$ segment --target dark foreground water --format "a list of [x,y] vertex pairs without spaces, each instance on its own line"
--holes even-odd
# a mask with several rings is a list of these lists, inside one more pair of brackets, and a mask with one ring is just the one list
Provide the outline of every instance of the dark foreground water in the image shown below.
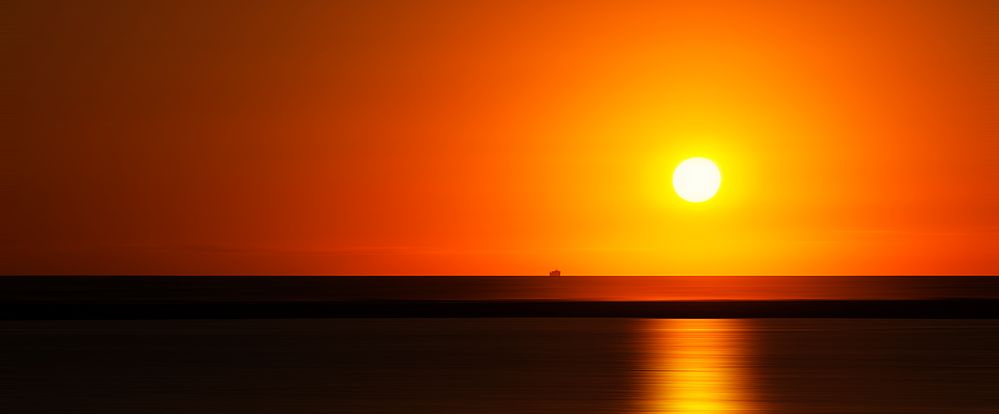
[[682,413],[999,413],[999,320],[711,319],[315,319],[307,320],[81,321],[0,321],[0,411],[14,413]]

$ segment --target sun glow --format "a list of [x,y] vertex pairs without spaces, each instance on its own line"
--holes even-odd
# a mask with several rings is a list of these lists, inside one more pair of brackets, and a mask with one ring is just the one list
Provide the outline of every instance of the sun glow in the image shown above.
[[699,203],[711,199],[719,190],[721,182],[721,173],[717,166],[710,159],[699,157],[684,160],[675,170],[673,176],[673,185],[676,192],[682,199],[690,202]]

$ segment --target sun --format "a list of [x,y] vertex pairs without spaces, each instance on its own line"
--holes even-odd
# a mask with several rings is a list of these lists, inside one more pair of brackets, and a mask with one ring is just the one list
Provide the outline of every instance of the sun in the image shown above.
[[706,158],[696,157],[685,160],[678,165],[673,174],[673,186],[679,197],[689,202],[698,203],[709,200],[718,192],[721,182],[721,172],[714,162]]

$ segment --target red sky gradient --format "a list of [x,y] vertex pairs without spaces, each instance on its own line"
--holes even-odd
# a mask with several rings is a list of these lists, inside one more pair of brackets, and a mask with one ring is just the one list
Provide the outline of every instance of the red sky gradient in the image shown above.
[[[544,274],[556,267],[568,274],[700,275],[998,274],[999,261],[999,6],[989,1],[272,1],[16,1],[5,7],[7,63],[3,175],[6,183],[0,272],[11,274]],[[721,192],[705,204],[688,204],[674,195],[669,178],[676,163],[693,156],[711,157],[723,171]]]

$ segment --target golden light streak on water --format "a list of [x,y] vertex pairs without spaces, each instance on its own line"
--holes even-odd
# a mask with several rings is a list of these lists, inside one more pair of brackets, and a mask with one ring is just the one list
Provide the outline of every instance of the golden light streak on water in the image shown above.
[[649,364],[646,368],[647,401],[643,404],[643,413],[672,414],[709,414],[763,412],[755,393],[747,362],[751,344],[747,327],[748,321],[732,319],[652,319],[643,321]]

